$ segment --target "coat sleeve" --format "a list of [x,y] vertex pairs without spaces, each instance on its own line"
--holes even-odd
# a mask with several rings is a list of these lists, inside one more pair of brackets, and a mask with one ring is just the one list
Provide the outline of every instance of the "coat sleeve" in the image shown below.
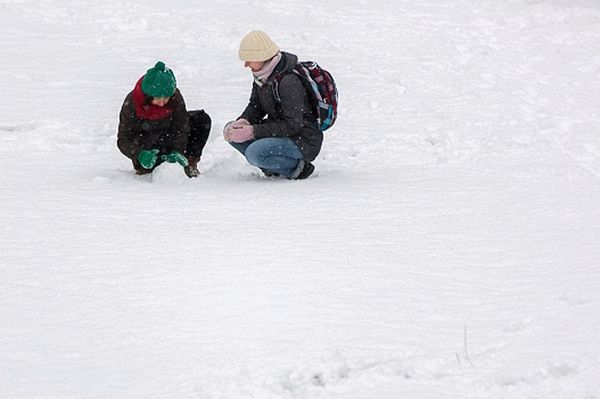
[[190,131],[189,117],[183,97],[177,88],[177,90],[173,99],[175,106],[173,110],[173,117],[171,127],[171,131],[174,136],[173,141],[173,150],[184,154],[186,150]]
[[239,118],[243,118],[247,120],[252,124],[256,124],[263,119],[266,114],[260,102],[258,90],[258,87],[254,82],[249,102],[242,114]]
[[254,126],[254,134],[255,138],[278,137],[288,137],[300,134],[303,124],[303,118],[306,111],[306,91],[298,77],[291,73],[284,76],[279,83],[279,94],[281,101],[281,118],[276,120],[270,120],[264,123]]
[[117,146],[122,153],[129,158],[135,161],[137,160],[137,155],[142,146],[141,141],[141,133],[136,129],[137,121],[132,96],[130,93],[126,98],[122,106],[119,118],[118,134],[117,139]]

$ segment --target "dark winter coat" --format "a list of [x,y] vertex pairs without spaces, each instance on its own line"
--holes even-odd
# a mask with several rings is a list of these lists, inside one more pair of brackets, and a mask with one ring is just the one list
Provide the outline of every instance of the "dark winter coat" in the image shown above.
[[[292,71],[298,61],[297,56],[282,51],[282,58],[267,81],[261,86],[254,82],[249,103],[240,117],[249,121],[254,127],[254,137],[257,139],[271,137],[290,137],[302,152],[307,161],[313,161],[320,151],[323,139],[323,134],[317,126],[317,118],[310,105],[307,92],[300,80]],[[274,77],[280,74],[284,74],[279,83],[279,94],[282,102],[277,102],[273,89]]]
[[177,151],[183,154],[186,149],[190,130],[189,119],[185,103],[178,88],[164,107],[155,106],[150,103],[150,99],[141,92],[141,78],[133,91],[128,94],[124,101],[120,114],[118,133],[117,146],[124,155],[133,160],[134,164],[138,164],[137,157],[140,150],[156,148],[160,149],[162,153]]

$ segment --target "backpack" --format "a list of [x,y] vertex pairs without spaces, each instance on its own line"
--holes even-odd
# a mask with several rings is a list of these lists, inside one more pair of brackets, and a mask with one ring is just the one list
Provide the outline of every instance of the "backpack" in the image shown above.
[[[337,89],[332,75],[326,70],[322,68],[316,63],[312,61],[304,61],[298,63],[292,71],[292,72],[298,76],[309,95],[309,100],[317,117],[317,124],[322,132],[334,125],[337,116],[338,98]],[[279,94],[279,83],[285,74],[279,74],[274,79],[273,90],[276,101],[280,104],[281,100]]]

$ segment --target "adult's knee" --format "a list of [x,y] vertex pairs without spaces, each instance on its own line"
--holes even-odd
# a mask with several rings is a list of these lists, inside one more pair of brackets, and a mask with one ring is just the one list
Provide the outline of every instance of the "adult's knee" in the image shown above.
[[254,166],[261,166],[263,162],[264,156],[265,147],[264,143],[260,140],[256,140],[249,145],[245,150],[244,154],[248,162]]

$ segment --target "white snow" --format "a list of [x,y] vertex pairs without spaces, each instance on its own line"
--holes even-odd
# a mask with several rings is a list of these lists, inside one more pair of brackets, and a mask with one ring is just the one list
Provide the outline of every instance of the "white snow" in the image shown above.
[[[0,111],[0,398],[325,398],[329,399],[600,398],[600,4],[595,0],[419,1],[332,0],[328,2],[279,0],[147,1],[4,0],[0,2],[1,100]],[[261,178],[221,137],[222,125],[239,115],[248,100],[252,77],[237,58],[239,40],[251,29],[265,29],[283,49],[318,62],[334,74],[340,93],[340,119],[327,134],[315,176],[301,182]],[[176,165],[162,165],[152,176],[136,177],[115,144],[119,107],[137,79],[160,58],[173,69],[189,109],[203,108],[213,117],[213,130],[200,166],[202,176],[190,181]]]

